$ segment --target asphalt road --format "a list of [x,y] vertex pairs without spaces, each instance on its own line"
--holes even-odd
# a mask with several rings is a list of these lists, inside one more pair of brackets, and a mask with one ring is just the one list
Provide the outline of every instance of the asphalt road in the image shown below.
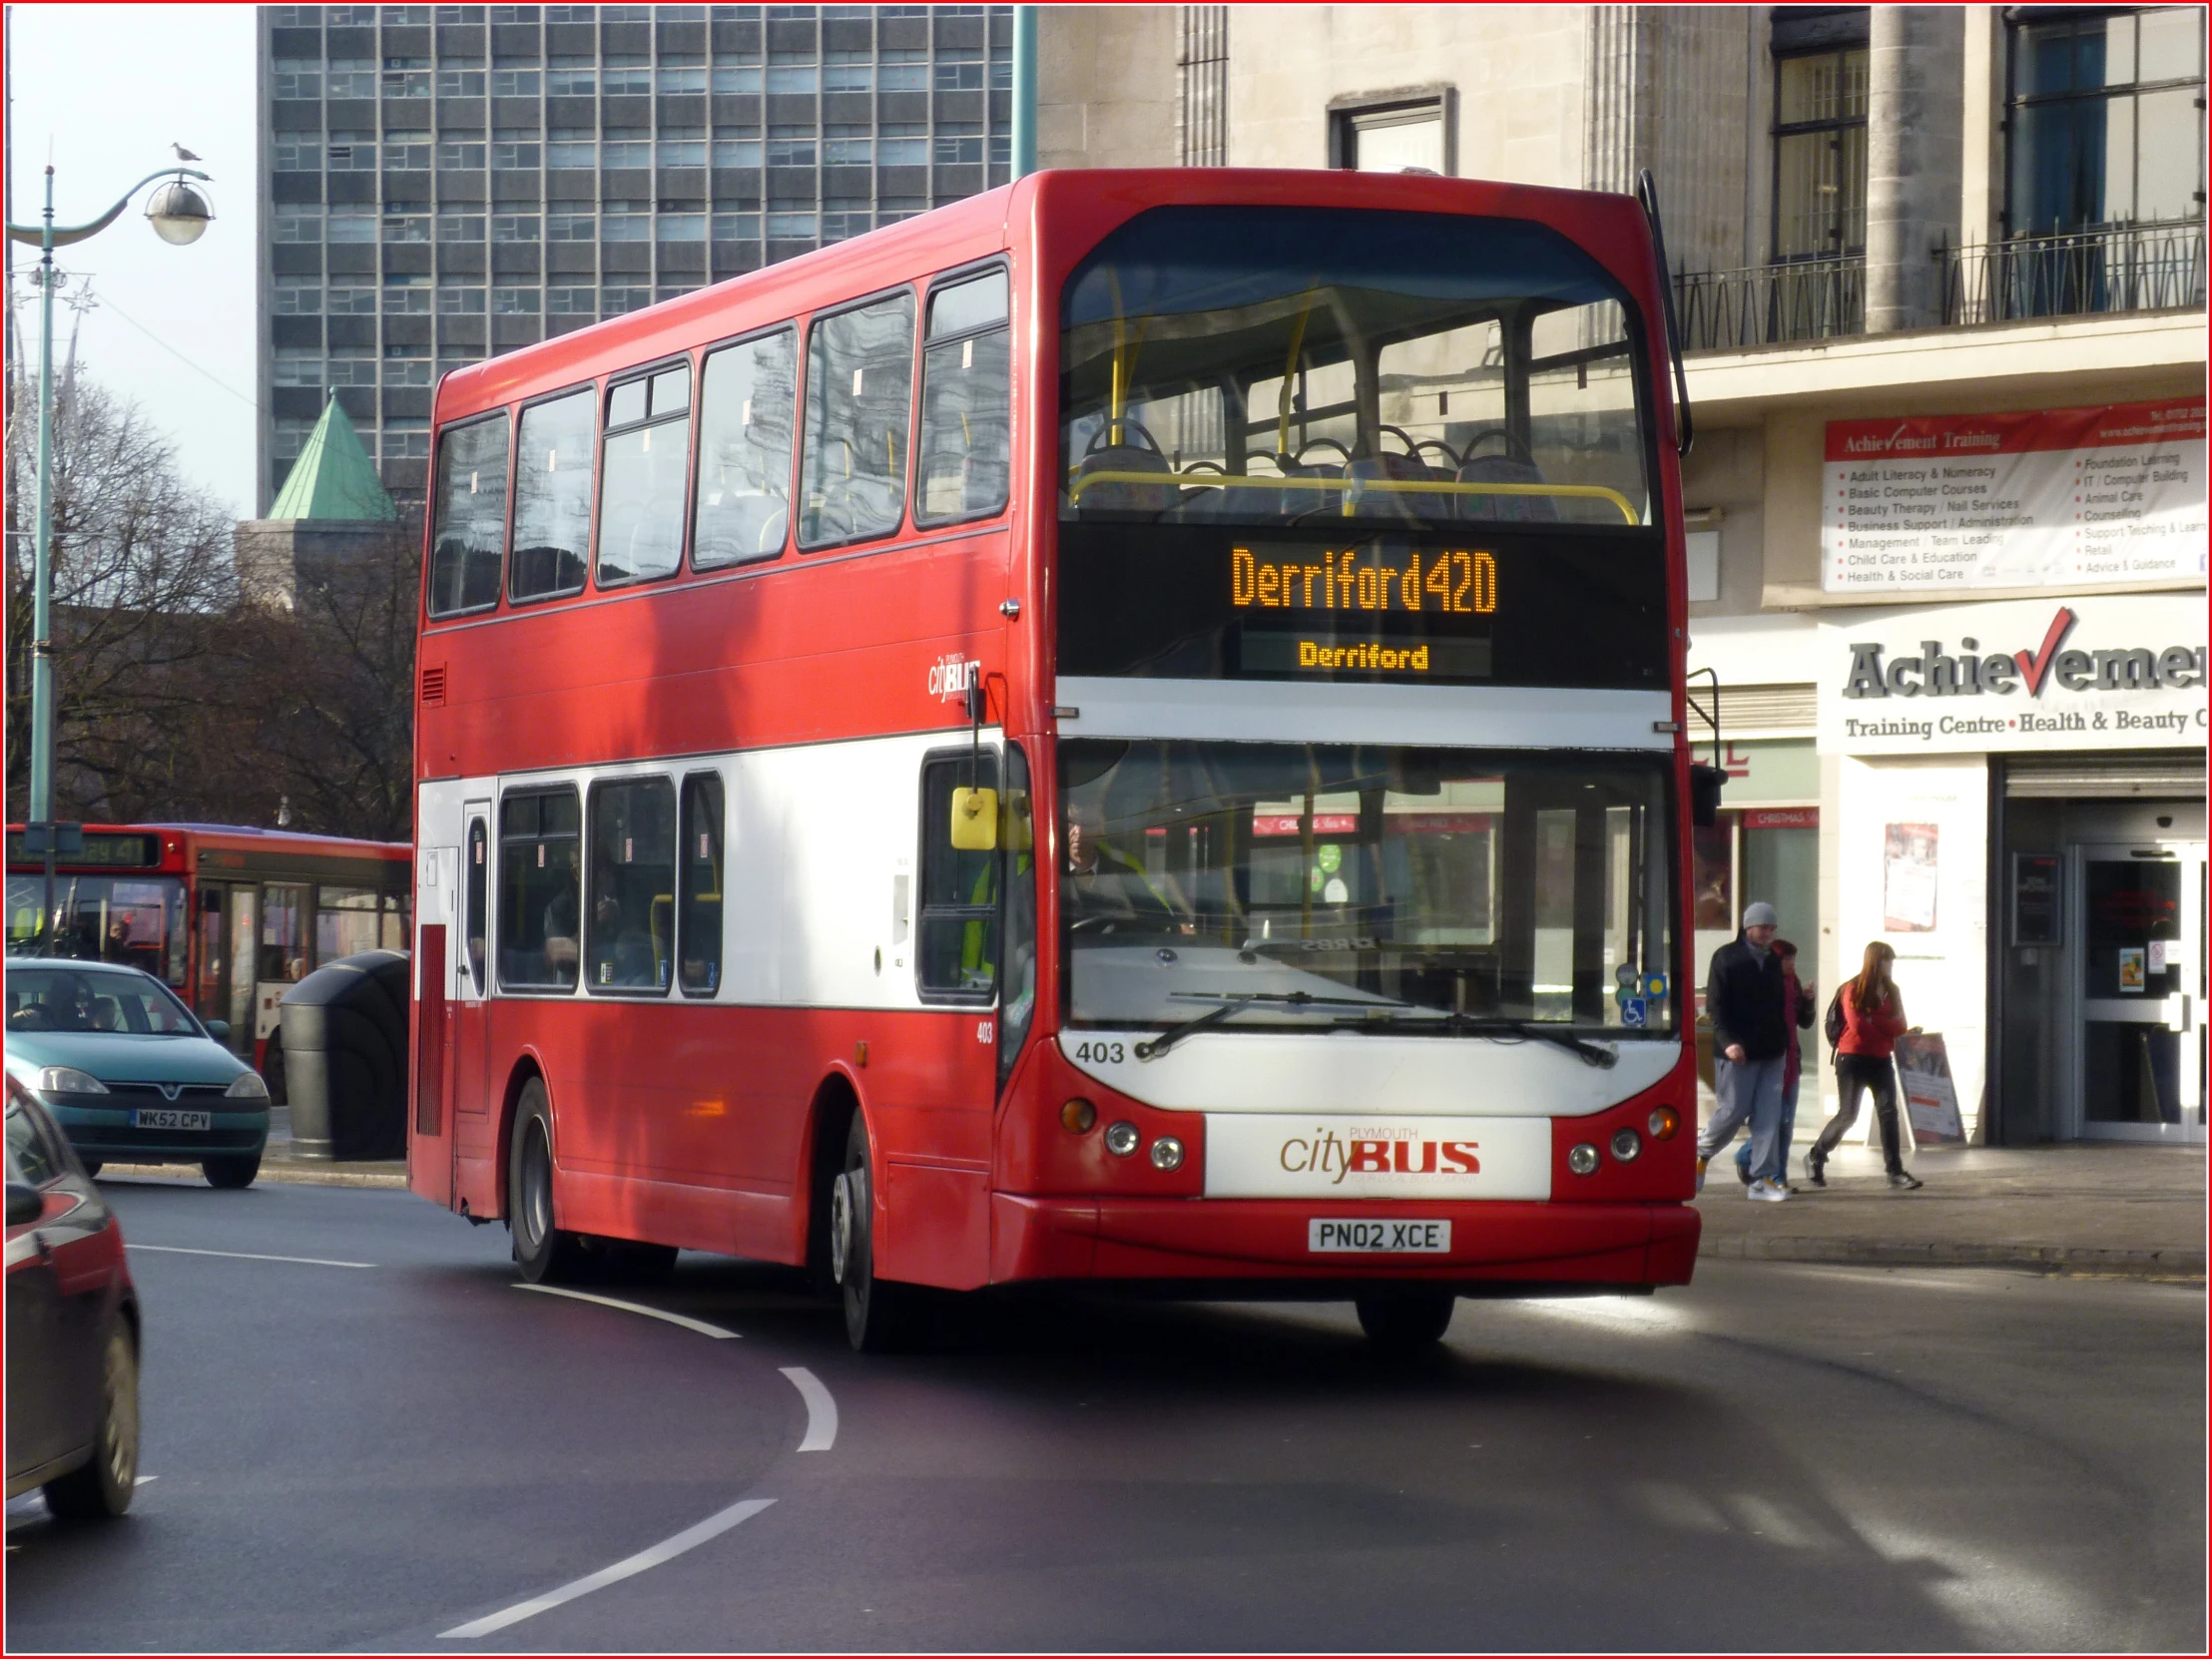
[[687,1254],[670,1288],[598,1293],[678,1312],[733,1339],[626,1310],[516,1290],[505,1238],[388,1191],[113,1182],[146,1312],[144,1486],[123,1524],[62,1529],[30,1497],[10,1504],[5,1635],[10,1651],[903,1649],[2200,1649],[2205,1645],[2205,1298],[2203,1288],[2006,1274],[1703,1263],[1695,1287],[1649,1299],[1461,1305],[1443,1353],[1407,1365],[1377,1361],[1346,1307],[1196,1307],[1101,1301],[1013,1305],[947,1325],[930,1353],[872,1360],[847,1352],[837,1316],[765,1269]]

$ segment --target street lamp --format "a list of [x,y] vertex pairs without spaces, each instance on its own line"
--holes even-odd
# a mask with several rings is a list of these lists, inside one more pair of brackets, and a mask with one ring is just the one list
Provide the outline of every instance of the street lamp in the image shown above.
[[32,755],[28,821],[45,851],[46,893],[41,925],[44,950],[52,949],[54,864],[57,832],[52,812],[55,707],[51,626],[51,558],[52,476],[54,248],[86,241],[113,223],[148,184],[169,180],[149,201],[146,215],[163,242],[182,247],[198,240],[212,217],[206,200],[185,181],[189,178],[207,182],[210,176],[185,167],[166,168],[134,184],[105,214],[80,227],[57,227],[54,222],[54,168],[46,166],[43,222],[37,227],[6,225],[9,241],[40,247],[43,256],[33,278],[41,293],[41,345],[39,363],[35,540]]

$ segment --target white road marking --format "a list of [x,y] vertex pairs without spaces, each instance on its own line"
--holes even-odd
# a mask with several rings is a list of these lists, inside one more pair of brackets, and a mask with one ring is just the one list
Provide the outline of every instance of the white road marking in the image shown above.
[[824,1383],[808,1368],[788,1366],[781,1371],[794,1384],[806,1403],[809,1415],[807,1432],[798,1451],[825,1451],[832,1448],[838,1427],[838,1412],[833,1398]]
[[742,1335],[682,1315],[649,1306],[559,1287],[518,1283],[516,1289],[557,1296],[630,1312],[670,1323],[711,1338],[736,1341]]
[[210,1250],[181,1247],[165,1247],[129,1242],[126,1251],[182,1254],[209,1257],[320,1266],[345,1269],[372,1269],[376,1264],[359,1262]]
[[440,1639],[471,1639],[492,1634],[521,1621],[676,1558],[771,1506],[775,1499],[749,1499],[736,1504],[658,1544],[588,1576],[485,1617],[474,1620],[440,1633]]
[[135,1477],[134,1485],[143,1485],[159,1478],[158,1475],[141,1474]]

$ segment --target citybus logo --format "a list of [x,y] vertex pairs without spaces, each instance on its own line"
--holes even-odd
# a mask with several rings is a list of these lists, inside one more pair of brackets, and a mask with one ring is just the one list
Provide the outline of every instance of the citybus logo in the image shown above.
[[1333,1130],[1317,1127],[1311,1138],[1294,1136],[1282,1142],[1278,1155],[1281,1168],[1288,1173],[1329,1176],[1331,1185],[1342,1183],[1348,1175],[1479,1175],[1479,1142],[1468,1140],[1428,1140],[1412,1128],[1356,1126],[1341,1137]]
[[951,701],[964,695],[969,687],[979,678],[982,665],[979,660],[967,659],[957,653],[949,653],[930,665],[927,677],[927,694],[943,701]]
[[2024,688],[2036,700],[2053,681],[2067,693],[2191,689],[2205,684],[2206,648],[2176,645],[2157,651],[2143,647],[2093,650],[2061,649],[2079,617],[2070,607],[2059,608],[2038,648],[1984,654],[1975,638],[1962,637],[1957,655],[1947,654],[1942,641],[1923,640],[1919,655],[1892,655],[1885,660],[1886,646],[1877,642],[1852,643],[1852,661],[1842,696],[1853,699],[2010,695]]

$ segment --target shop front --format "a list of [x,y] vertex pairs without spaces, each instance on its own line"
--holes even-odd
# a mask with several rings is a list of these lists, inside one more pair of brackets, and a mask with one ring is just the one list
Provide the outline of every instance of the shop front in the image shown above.
[[2084,1138],[2201,1142],[2206,1138],[2206,609],[2202,590],[1831,611],[1818,626],[1824,982],[1856,971],[1868,940],[1889,941],[1911,1019],[1944,1038],[1968,1139],[1995,1145]]

